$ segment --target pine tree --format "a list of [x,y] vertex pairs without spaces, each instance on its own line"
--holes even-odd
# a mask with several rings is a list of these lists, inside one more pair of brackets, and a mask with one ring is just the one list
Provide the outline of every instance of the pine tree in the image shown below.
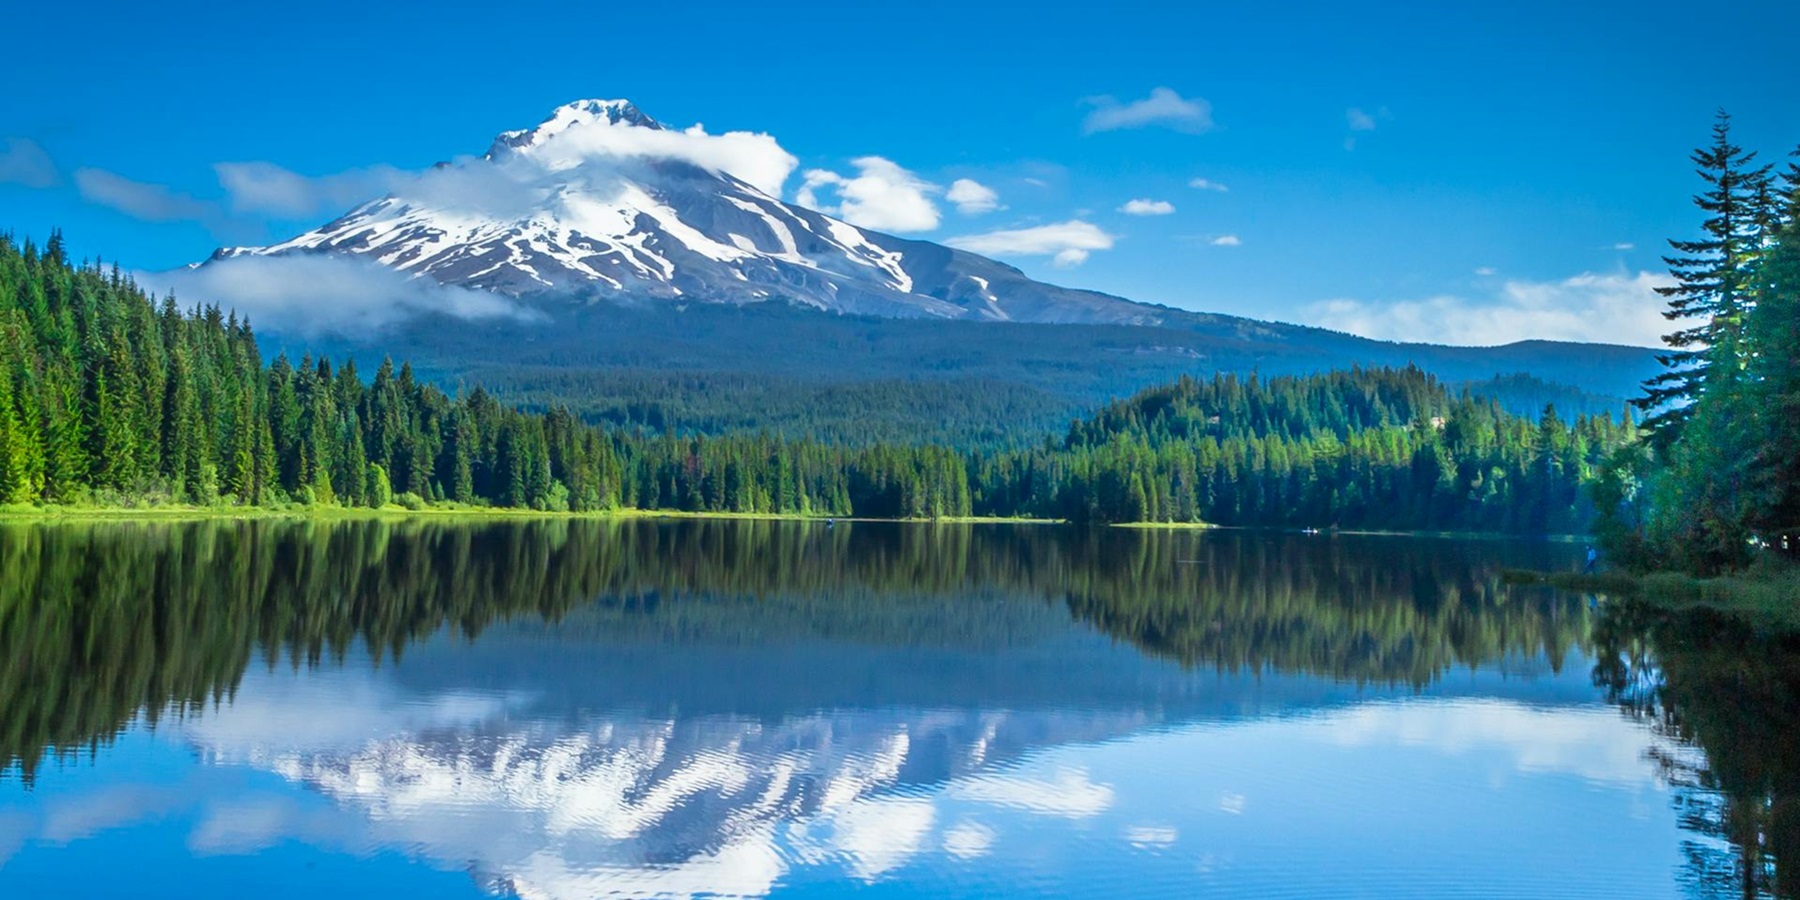
[[89,482],[90,466],[86,451],[87,443],[85,423],[82,416],[76,376],[68,372],[52,374],[43,413],[46,448],[46,494],[50,499],[66,502],[74,500],[85,490]]
[[1671,350],[1658,357],[1667,370],[1646,381],[1643,396],[1632,403],[1649,415],[1643,423],[1657,445],[1666,449],[1692,415],[1692,404],[1704,394],[1716,372],[1720,379],[1735,380],[1747,357],[1743,343],[1743,318],[1748,306],[1746,287],[1750,268],[1762,246],[1768,222],[1770,166],[1753,167],[1756,154],[1731,143],[1729,115],[1720,110],[1713,128],[1713,144],[1694,151],[1691,157],[1707,189],[1694,197],[1694,204],[1709,216],[1702,224],[1704,238],[1668,241],[1676,254],[1663,258],[1677,283],[1656,289],[1669,303],[1664,318],[1684,324],[1663,338]]

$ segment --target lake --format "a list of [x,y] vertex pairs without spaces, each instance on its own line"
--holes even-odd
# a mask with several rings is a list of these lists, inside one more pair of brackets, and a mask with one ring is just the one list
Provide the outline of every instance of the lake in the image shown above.
[[102,898],[841,896],[1594,897],[1800,896],[1800,879],[1779,864],[1800,849],[1800,643],[1716,613],[1660,614],[1633,604],[1506,583],[1506,568],[1575,568],[1582,546],[1557,542],[972,525],[676,520],[258,522],[0,524],[0,897]]

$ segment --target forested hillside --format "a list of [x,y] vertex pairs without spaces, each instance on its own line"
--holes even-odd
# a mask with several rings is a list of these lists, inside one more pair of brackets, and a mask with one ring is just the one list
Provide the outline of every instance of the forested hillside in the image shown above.
[[1606,454],[1631,438],[1634,426],[1606,415],[1579,418],[1572,427],[1550,408],[1536,422],[1504,412],[1495,402],[1452,394],[1427,374],[1412,368],[1341,372],[1260,381],[1221,375],[1207,381],[1186,379],[1109,406],[1087,420],[1075,423],[1061,445],[978,460],[977,507],[1100,521],[1202,521],[1233,525],[1462,529],[1520,532],[1579,532],[1593,513],[1581,489]]
[[716,437],[589,426],[563,407],[521,413],[476,386],[455,399],[419,379],[408,365],[384,361],[367,382],[352,362],[278,356],[266,365],[249,324],[213,306],[184,310],[174,297],[155,300],[117,271],[69,262],[59,235],[42,249],[0,238],[0,503],[386,506],[448,504],[584,511],[618,508],[886,517],[1033,516],[1088,521],[1163,521],[1259,525],[1555,531],[1579,530],[1591,515],[1581,489],[1599,458],[1628,438],[1632,428],[1605,415],[1569,423],[1548,409],[1538,422],[1508,414],[1492,401],[1455,395],[1420,369],[1374,369],[1302,377],[1185,379],[1108,406],[1058,440],[1036,439],[1028,449],[938,446],[904,441],[855,444],[740,432]]
[[762,429],[781,436],[855,443],[911,442],[987,448],[1027,446],[1112,399],[1183,377],[1228,373],[1274,377],[1339,368],[1417,366],[1447,382],[1499,400],[1510,413],[1534,417],[1550,402],[1566,415],[1619,412],[1656,365],[1652,350],[1634,347],[1527,342],[1501,347],[1455,347],[1377,342],[1335,332],[1200,314],[1186,327],[968,322],[843,316],[767,304],[749,309],[695,304],[684,308],[596,306],[553,311],[550,322],[470,322],[430,315],[355,339],[279,334],[264,339],[264,350],[410,360],[421,378],[443,386],[480,385],[504,403],[539,412],[562,405],[588,424],[645,427],[711,435]]

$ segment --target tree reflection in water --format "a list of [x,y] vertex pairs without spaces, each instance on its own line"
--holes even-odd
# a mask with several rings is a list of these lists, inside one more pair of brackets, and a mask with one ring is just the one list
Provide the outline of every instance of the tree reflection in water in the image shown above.
[[1590,603],[1501,581],[1502,569],[1566,563],[1571,551],[1549,545],[999,526],[924,526],[706,521],[257,521],[0,525],[0,771],[30,783],[46,759],[92,753],[134,723],[194,715],[230,699],[251,665],[309,667],[365,649],[378,665],[445,630],[470,641],[499,621],[560,622],[650,641],[770,642],[796,636],[883,645],[1001,648],[1071,618],[1192,669],[1297,674],[1348,683],[1427,688],[1452,670],[1534,660],[1557,669],[1574,653],[1594,659],[1594,680],[1610,700],[1667,739],[1652,760],[1678,792],[1676,815],[1689,832],[1687,884],[1696,894],[1800,897],[1800,880],[1778,864],[1799,854],[1800,639],[1711,611],[1666,615],[1632,603]]
[[1594,624],[1595,682],[1627,713],[1668,740],[1652,757],[1675,790],[1675,812],[1683,828],[1695,835],[1683,848],[1688,859],[1687,886],[1701,896],[1800,897],[1800,876],[1781,861],[1800,860],[1800,634],[1707,608],[1668,613],[1638,601],[1609,603]]

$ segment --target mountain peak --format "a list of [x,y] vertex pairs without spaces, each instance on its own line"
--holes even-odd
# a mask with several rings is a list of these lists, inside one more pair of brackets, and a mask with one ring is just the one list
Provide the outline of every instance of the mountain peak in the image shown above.
[[535,128],[504,132],[496,138],[489,152],[490,158],[503,149],[516,149],[538,145],[548,138],[574,128],[597,124],[665,130],[664,126],[641,111],[634,103],[626,99],[581,99],[559,106]]
[[[847,314],[1038,321],[1084,321],[1152,324],[1164,320],[1164,311],[1117,298],[1037,284],[1009,266],[951,248],[876,233],[780,199],[780,183],[794,160],[766,135],[715,135],[665,128],[628,100],[581,99],[558,107],[534,127],[500,134],[483,160],[466,160],[429,172],[311,232],[273,246],[224,249],[214,259],[325,253],[360,255],[414,277],[428,277],[443,284],[532,298],[698,301],[737,304],[784,302]],[[727,163],[758,155],[775,160],[749,181],[727,171]]]
[[582,99],[558,107],[544,123],[548,124],[565,118],[571,121],[594,121],[603,119],[612,124],[623,124],[660,130],[664,127],[644,113],[628,99]]

